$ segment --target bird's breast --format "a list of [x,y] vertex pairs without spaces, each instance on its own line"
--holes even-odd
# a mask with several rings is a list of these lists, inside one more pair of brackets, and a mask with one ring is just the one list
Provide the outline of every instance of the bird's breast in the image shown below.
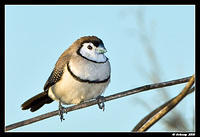
[[[62,103],[67,104],[77,104],[83,101],[95,98],[103,93],[105,89],[108,85],[110,81],[110,65],[108,61],[104,63],[99,63],[95,64],[94,62],[90,62],[70,60],[65,66],[64,68],[64,72],[62,76],[60,81],[59,81],[49,89],[49,96],[54,100],[61,100]],[[81,80],[77,79],[76,77],[80,78]]]
[[109,78],[110,76],[110,64],[108,60],[106,62],[102,63],[97,63],[89,61],[85,59],[73,58],[75,59],[70,60],[69,63],[68,68],[71,72],[73,76],[74,75],[79,78],[83,80],[94,81],[103,81]]

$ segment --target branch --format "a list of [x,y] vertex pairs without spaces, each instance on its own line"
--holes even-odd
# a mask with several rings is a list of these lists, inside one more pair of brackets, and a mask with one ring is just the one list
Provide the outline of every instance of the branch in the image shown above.
[[132,131],[142,132],[147,130],[148,129],[160,119],[176,106],[185,96],[193,92],[195,87],[191,88],[194,82],[194,75],[193,75],[187,84],[181,92],[182,93],[180,93],[175,97],[171,99],[153,111],[142,119],[135,127]]
[[[179,79],[169,81],[165,82],[164,82],[153,84],[143,86],[133,89],[122,92],[105,97],[105,102],[108,101],[119,98],[133,94],[138,93],[140,92],[149,90],[159,88],[170,86],[183,83],[188,82],[191,77],[192,76],[188,77],[187,77]],[[57,110],[55,111],[54,111],[44,114],[19,122],[6,126],[5,130],[7,131],[23,126],[39,121],[53,116],[59,115],[59,111]],[[92,100],[80,104],[65,108],[64,111],[67,112],[73,111],[79,109],[87,107],[94,105],[98,103],[97,100]]]

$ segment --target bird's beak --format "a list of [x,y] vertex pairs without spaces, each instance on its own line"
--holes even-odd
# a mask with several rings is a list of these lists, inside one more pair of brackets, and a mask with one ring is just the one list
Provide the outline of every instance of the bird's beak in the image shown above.
[[107,52],[107,51],[104,46],[100,46],[96,48],[96,51],[98,54],[102,54]]

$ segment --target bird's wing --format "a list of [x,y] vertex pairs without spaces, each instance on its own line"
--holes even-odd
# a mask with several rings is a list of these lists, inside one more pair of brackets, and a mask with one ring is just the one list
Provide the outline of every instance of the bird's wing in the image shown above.
[[46,82],[44,86],[44,91],[48,91],[49,88],[61,79],[62,75],[63,75],[64,67],[69,61],[73,52],[75,51],[71,50],[73,48],[69,47],[71,48],[68,48],[68,50],[64,51],[62,55],[61,55],[56,63],[55,67],[51,74]]
[[54,69],[46,82],[44,86],[44,91],[48,91],[49,88],[53,85],[60,80],[63,73],[63,69],[58,69],[54,68]]

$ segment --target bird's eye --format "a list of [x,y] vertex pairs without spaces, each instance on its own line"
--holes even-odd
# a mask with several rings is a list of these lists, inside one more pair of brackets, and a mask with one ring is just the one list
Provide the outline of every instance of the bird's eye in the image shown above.
[[92,46],[90,45],[89,45],[86,47],[90,50],[92,50]]

